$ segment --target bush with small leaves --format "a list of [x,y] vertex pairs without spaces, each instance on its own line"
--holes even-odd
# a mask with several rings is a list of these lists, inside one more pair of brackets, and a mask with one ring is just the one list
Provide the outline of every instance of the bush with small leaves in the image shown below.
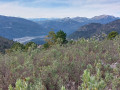
[[101,77],[100,65],[101,64],[97,63],[96,70],[96,75],[91,75],[89,70],[86,69],[86,71],[85,69],[82,77],[82,81],[83,81],[81,85],[82,86],[78,88],[81,90],[81,89],[84,90],[88,90],[86,89],[91,90],[102,90],[106,87],[106,83],[105,82]]
[[26,78],[25,80],[18,79],[16,82],[15,87],[12,87],[12,85],[9,85],[8,89],[11,90],[28,90],[29,85],[28,84],[28,79],[30,78]]
[[45,43],[43,46],[45,50],[46,49],[50,47],[49,43]]
[[66,90],[64,86],[63,87],[62,85],[61,90]]
[[37,44],[34,43],[34,42],[30,42],[26,44],[25,47],[26,52],[28,49],[36,49],[37,48]]
[[18,43],[14,43],[10,50],[12,51],[23,50],[25,49],[24,45],[20,43],[16,42]]
[[119,33],[115,31],[113,31],[109,33],[107,37],[108,39],[113,40]]

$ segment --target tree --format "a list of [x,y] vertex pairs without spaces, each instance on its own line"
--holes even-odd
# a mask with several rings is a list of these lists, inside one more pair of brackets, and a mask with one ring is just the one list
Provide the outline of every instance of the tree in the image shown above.
[[109,33],[107,37],[109,40],[113,40],[118,34],[118,32],[114,31],[113,31]]
[[56,33],[57,42],[59,40],[61,43],[62,44],[66,42],[67,41],[66,38],[66,33],[65,33],[61,30]]
[[55,44],[56,40],[56,35],[54,31],[50,31],[48,35],[45,37],[48,37],[44,40],[50,45],[51,45]]
[[61,30],[56,33],[54,31],[50,31],[48,35],[45,37],[48,37],[44,40],[47,42],[43,45],[44,48],[48,48],[53,45],[56,44],[63,44],[67,41],[66,38],[66,33],[65,33]]

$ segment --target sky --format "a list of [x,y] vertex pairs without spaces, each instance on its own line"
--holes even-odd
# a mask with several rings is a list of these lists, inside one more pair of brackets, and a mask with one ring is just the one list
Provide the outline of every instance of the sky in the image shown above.
[[77,16],[82,17],[86,17],[90,18],[94,16],[103,15],[112,15],[118,17],[120,17],[120,0],[0,0],[0,15],[11,16],[17,17],[30,18],[56,18],[71,17],[75,17]]

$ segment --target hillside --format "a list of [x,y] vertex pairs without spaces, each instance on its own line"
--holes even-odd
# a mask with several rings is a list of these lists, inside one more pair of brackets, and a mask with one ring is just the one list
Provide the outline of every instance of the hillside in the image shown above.
[[101,33],[107,34],[111,32],[112,31],[118,31],[116,32],[120,33],[120,19],[118,20],[116,20],[107,24],[102,24],[104,25],[101,24],[93,23],[86,25],[85,25],[81,27],[76,31],[67,37],[70,39],[77,39],[82,37],[87,38],[89,38],[95,35],[97,36],[103,34]]
[[9,49],[13,44],[14,42],[11,40],[5,39],[7,38],[0,37],[0,54],[1,52],[4,53],[5,51],[5,49]]
[[112,31],[118,31],[116,32],[120,33],[120,19],[119,19],[117,20],[116,20],[107,24],[104,25],[100,28],[98,28],[97,32],[103,32],[107,34],[111,32]]
[[11,39],[15,38],[19,38],[27,36],[38,36],[45,35],[47,31],[41,26],[38,24],[32,21],[21,18],[14,17],[0,16],[0,36],[1,36]]
[[83,26],[79,29],[70,35],[69,34],[68,38],[73,39],[77,39],[82,37],[87,38],[89,38],[95,34],[98,28],[99,28],[103,25],[102,24],[96,23],[90,23],[92,24],[85,25]]

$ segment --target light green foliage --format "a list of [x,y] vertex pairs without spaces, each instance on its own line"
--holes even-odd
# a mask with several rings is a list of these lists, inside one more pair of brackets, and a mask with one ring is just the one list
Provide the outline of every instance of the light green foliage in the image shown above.
[[9,85],[8,89],[11,90],[46,90],[46,88],[45,88],[43,84],[42,86],[42,83],[40,79],[35,80],[35,81],[34,85],[30,83],[28,83],[29,79],[30,78],[27,78],[23,80],[22,79],[18,79],[16,82],[15,87],[12,87],[12,85]]
[[106,72],[105,75],[105,79],[106,83],[110,82],[113,78],[113,74],[108,72]]
[[66,90],[64,86],[63,87],[62,85],[61,90]]
[[9,85],[8,89],[10,90],[14,90],[15,89],[11,86],[13,85]]
[[28,90],[28,84],[27,79],[23,80],[19,79],[16,81],[15,87],[12,87],[10,84],[8,88],[10,89],[8,90]]
[[39,78],[34,80],[35,81],[33,85],[32,84],[29,86],[29,90],[46,90],[45,86],[43,85],[41,79]]
[[88,90],[86,89],[91,90],[103,90],[104,89],[106,85],[105,81],[101,78],[100,64],[101,63],[97,63],[96,68],[96,75],[90,75],[90,71],[86,69],[86,71],[85,69],[82,77],[83,84],[82,82],[81,86],[81,89],[84,90]]
[[56,43],[57,44],[62,44],[63,43],[63,39],[61,38],[57,38]]
[[114,77],[114,79],[112,81],[112,90],[119,90],[120,88],[120,77],[118,78],[119,77]]

